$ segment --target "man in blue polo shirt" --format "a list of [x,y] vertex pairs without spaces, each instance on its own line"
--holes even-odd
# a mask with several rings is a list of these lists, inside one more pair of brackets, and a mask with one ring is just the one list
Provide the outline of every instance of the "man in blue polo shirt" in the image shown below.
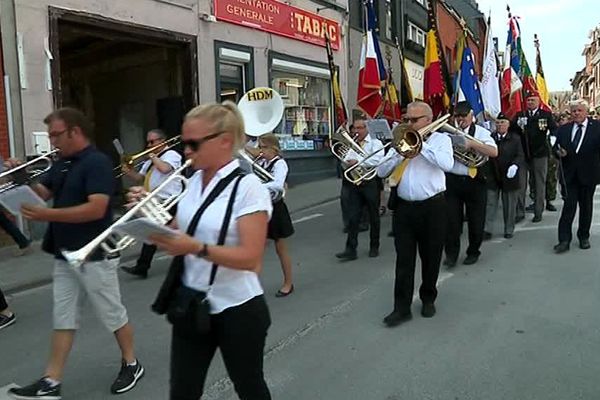
[[61,381],[65,364],[72,345],[78,325],[81,303],[85,298],[91,302],[103,323],[115,336],[122,354],[122,364],[117,378],[111,387],[111,392],[115,394],[131,390],[144,373],[144,369],[135,357],[133,347],[133,330],[128,321],[126,310],[121,301],[117,272],[118,258],[109,260],[99,248],[82,268],[74,268],[65,261],[60,250],[76,250],[88,243],[112,223],[110,200],[115,185],[111,161],[90,143],[90,123],[80,111],[69,108],[62,108],[45,117],[51,144],[59,150],[60,159],[54,163],[48,174],[33,189],[45,200],[54,199],[54,208],[26,205],[22,209],[23,216],[32,220],[49,222],[43,245],[44,251],[54,255],[53,291],[54,295],[53,310],[53,332],[50,359],[43,377],[29,386],[10,389],[8,393],[17,399],[61,399]]

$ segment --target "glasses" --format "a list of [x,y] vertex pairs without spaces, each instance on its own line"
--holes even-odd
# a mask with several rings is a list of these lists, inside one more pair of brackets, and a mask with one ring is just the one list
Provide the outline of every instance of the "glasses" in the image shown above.
[[67,129],[64,130],[59,132],[48,132],[49,137],[52,138],[57,138],[61,136],[65,133],[69,131],[68,127]]
[[202,144],[219,136],[225,132],[226,131],[220,131],[206,136],[200,139],[196,139],[182,140],[181,144],[182,143],[184,147],[188,147],[193,151],[195,152],[199,150],[202,145]]
[[155,139],[151,140],[147,140],[146,143],[149,145],[151,145],[155,143],[160,142],[160,139]]
[[411,123],[415,123],[419,121],[422,118],[426,117],[426,115],[420,115],[422,116],[412,117],[407,117],[406,120],[407,121]]

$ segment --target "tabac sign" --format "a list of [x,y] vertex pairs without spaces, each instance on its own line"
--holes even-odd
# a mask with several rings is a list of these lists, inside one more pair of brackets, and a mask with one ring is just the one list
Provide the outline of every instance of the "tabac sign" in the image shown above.
[[329,36],[332,48],[337,51],[340,46],[340,25],[335,21],[321,16],[274,0],[214,0],[216,18],[219,20],[241,25],[318,45],[325,46],[325,35]]

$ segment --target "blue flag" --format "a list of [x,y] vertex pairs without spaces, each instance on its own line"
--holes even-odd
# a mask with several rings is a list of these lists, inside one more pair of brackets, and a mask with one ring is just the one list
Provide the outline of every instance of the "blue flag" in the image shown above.
[[484,111],[484,108],[479,87],[478,79],[475,73],[475,69],[473,57],[470,47],[465,47],[461,64],[460,75],[459,98],[464,96],[464,99],[469,102],[475,116]]

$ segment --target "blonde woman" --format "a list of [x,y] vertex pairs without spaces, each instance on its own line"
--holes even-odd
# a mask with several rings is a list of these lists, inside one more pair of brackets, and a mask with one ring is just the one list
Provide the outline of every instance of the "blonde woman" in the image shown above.
[[294,288],[292,281],[292,262],[285,239],[293,235],[294,230],[288,209],[283,199],[285,188],[285,184],[289,170],[286,162],[282,157],[278,138],[273,134],[267,134],[259,137],[259,147],[262,157],[261,166],[274,176],[274,180],[263,184],[270,192],[273,205],[273,214],[268,226],[268,233],[267,237],[275,242],[276,251],[279,258],[283,273],[284,281],[280,290],[276,293],[276,297],[285,297],[289,295],[293,292]]
[[[182,140],[187,158],[191,160],[196,172],[189,180],[187,192],[179,203],[175,220],[180,232],[174,236],[154,236],[152,241],[175,258],[152,309],[159,313],[166,313],[172,323],[170,400],[197,400],[201,397],[207,372],[215,352],[219,348],[227,370],[240,399],[267,400],[271,397],[263,375],[263,361],[265,341],[270,322],[270,317],[258,276],[261,269],[269,219],[272,209],[269,193],[255,175],[241,175],[238,161],[233,158],[244,142],[244,129],[243,120],[234,102],[198,106],[187,113],[182,130]],[[133,190],[130,196],[134,197],[138,194]]]

